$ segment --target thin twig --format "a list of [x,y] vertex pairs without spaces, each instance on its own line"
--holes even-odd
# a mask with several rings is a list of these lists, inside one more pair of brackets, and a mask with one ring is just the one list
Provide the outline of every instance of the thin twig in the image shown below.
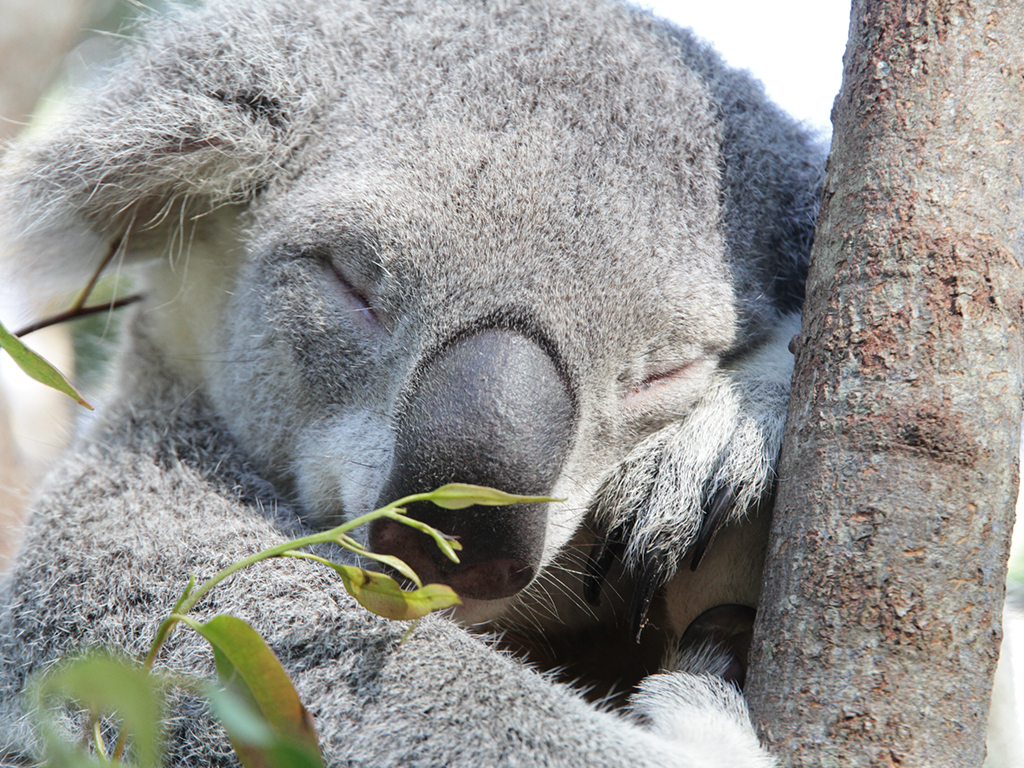
[[113,301],[87,307],[75,307],[28,325],[14,333],[18,338],[50,326],[75,319],[106,311],[112,311],[139,301],[143,298],[142,294],[133,294]]
[[95,305],[87,307],[85,305],[101,275],[117,253],[121,246],[122,238],[118,238],[110,246],[105,256],[91,276],[87,284],[69,309],[57,314],[28,325],[13,334],[18,338],[50,326],[71,320],[105,311],[112,311],[135,302],[142,298],[141,294],[136,294],[125,297],[100,305]]
[[116,254],[120,247],[122,239],[118,238],[111,245],[105,257],[91,276],[89,281],[80,294],[78,298],[72,306],[70,311],[77,311],[83,308],[100,276]]

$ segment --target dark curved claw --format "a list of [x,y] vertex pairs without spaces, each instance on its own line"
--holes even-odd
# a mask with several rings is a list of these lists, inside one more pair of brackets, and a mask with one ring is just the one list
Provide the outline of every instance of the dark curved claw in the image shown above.
[[714,494],[705,505],[704,516],[691,549],[692,556],[690,563],[690,571],[695,571],[704,555],[735,503],[735,494],[732,485],[727,484],[717,488]]
[[584,580],[583,591],[585,599],[592,605],[596,606],[600,604],[600,594],[605,579],[614,561],[622,556],[625,550],[624,531],[620,526],[606,533],[602,542],[594,545],[589,554]]
[[680,639],[680,646],[695,646],[708,642],[713,642],[723,650],[729,653],[731,661],[723,676],[726,681],[734,684],[742,690],[748,665],[748,657],[753,635],[753,627],[756,611],[748,606],[736,604],[726,604],[717,606],[707,610],[693,620]]
[[647,622],[648,614],[653,597],[664,582],[665,563],[667,559],[666,552],[659,550],[644,553],[644,558],[639,572],[629,611],[629,624],[632,635],[637,642]]

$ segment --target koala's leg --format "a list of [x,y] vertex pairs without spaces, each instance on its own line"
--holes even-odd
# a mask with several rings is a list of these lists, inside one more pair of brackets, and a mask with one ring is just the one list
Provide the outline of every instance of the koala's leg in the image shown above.
[[[599,606],[580,606],[578,595],[582,585],[576,581],[576,571],[583,557],[572,552],[553,577],[559,583],[545,582],[543,594],[558,607],[551,618],[540,598],[514,611],[508,620],[494,624],[504,646],[543,669],[554,670],[558,678],[582,690],[589,700],[621,705],[644,677],[662,670],[683,668],[665,661],[666,648],[674,650],[695,619],[711,608],[729,604],[749,607],[751,612],[758,603],[765,550],[771,519],[768,505],[763,505],[743,518],[723,526],[697,569],[690,569],[686,560],[651,602],[647,624],[640,633],[622,618],[628,613],[637,580],[626,574],[617,562],[607,575]],[[590,550],[594,540],[589,536],[577,545],[582,553]],[[745,654],[737,660],[746,669]]]
[[632,699],[633,708],[654,732],[666,738],[685,741],[695,759],[719,766],[756,766],[760,768],[775,768],[778,763],[761,748],[742,696],[734,685],[713,674],[695,674],[674,672],[650,676],[641,683],[640,690]]
[[652,676],[642,681],[631,703],[655,731],[669,737],[690,740],[708,738],[706,749],[724,765],[752,764],[767,767],[777,764],[762,751],[739,688],[744,682],[755,611],[752,607],[758,599],[770,515],[762,510],[744,520],[724,527],[698,572],[682,567],[665,587],[665,619],[675,639],[662,665],[670,672]]
[[640,629],[653,595],[672,577],[688,556],[692,568],[700,567],[711,542],[724,524],[741,520],[772,488],[788,403],[792,365],[789,342],[799,330],[799,315],[787,316],[763,344],[721,368],[703,398],[685,418],[664,428],[640,443],[605,482],[594,500],[595,519],[608,531],[604,547],[592,560],[586,592],[593,599],[613,553],[621,555],[628,569],[638,575],[638,587],[632,613],[636,631]]

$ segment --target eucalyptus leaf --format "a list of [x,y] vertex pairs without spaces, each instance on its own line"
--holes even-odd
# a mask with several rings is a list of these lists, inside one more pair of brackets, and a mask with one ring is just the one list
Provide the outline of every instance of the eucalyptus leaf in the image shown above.
[[110,768],[112,763],[103,761],[100,757],[87,753],[85,747],[78,745],[72,745],[61,742],[55,732],[43,732],[46,749],[46,755],[45,768]]
[[426,499],[443,508],[451,510],[457,510],[476,505],[493,506],[500,506],[529,503],[539,503],[564,500],[541,496],[525,496],[506,493],[489,487],[457,483],[449,483],[421,496]]
[[[255,630],[239,618],[220,614],[204,624],[186,618],[182,619],[212,645],[219,679],[232,694],[230,698],[221,700],[221,704],[229,713],[224,722],[235,751],[246,768],[286,768],[292,766],[317,768],[323,765],[311,716],[302,705],[291,681],[275,655]],[[245,703],[240,709],[239,700]]]
[[[40,682],[36,695],[49,706],[55,701],[73,701],[96,717],[107,714],[113,714],[120,718],[133,744],[139,768],[155,768],[161,764],[161,726],[163,707],[163,695],[159,681],[137,662],[102,651],[93,651],[67,661],[48,673]],[[62,765],[83,765],[94,761],[67,749],[58,748],[54,756]]]
[[93,410],[91,406],[72,385],[62,373],[40,355],[29,348],[0,323],[0,348],[7,352],[25,373],[36,380],[69,396],[88,409]]
[[428,584],[413,591],[404,591],[394,579],[386,575],[343,564],[331,563],[330,565],[341,577],[346,590],[364,607],[377,615],[394,620],[411,620],[420,618],[433,611],[462,603],[450,586],[439,584]]
[[[401,559],[392,555],[380,554],[373,552],[346,536],[339,538],[338,543],[359,555],[372,559],[389,566],[412,582],[418,587],[422,587],[422,581],[412,568]],[[347,542],[342,542],[341,538],[347,539]],[[326,561],[324,562],[329,565],[334,565]]]
[[320,768],[322,762],[318,753],[313,753],[307,748],[295,745],[292,740],[280,736],[256,708],[249,697],[240,694],[234,689],[211,687],[205,694],[210,702],[212,711],[228,733],[237,754],[245,756],[240,758],[248,768]]
[[449,538],[444,534],[426,523],[407,516],[404,508],[384,510],[385,516],[404,524],[430,536],[445,555],[452,561],[456,563],[460,562],[455,550],[462,550],[462,545],[457,540]]

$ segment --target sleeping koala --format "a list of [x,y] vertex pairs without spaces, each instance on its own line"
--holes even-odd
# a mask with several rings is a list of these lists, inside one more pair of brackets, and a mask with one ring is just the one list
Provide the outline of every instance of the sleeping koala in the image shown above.
[[[714,677],[657,664],[692,619],[714,604],[756,601],[764,517],[745,518],[771,487],[788,392],[790,359],[823,157],[809,136],[690,34],[613,1],[429,2],[414,0],[226,0],[156,18],[146,36],[56,130],[8,155],[0,195],[4,232],[28,279],[83,283],[109,253],[118,265],[137,264],[146,299],[132,314],[121,348],[114,394],[40,497],[21,555],[0,596],[0,756],[31,763],[41,749],[19,697],[28,675],[83,644],[144,649],[190,573],[203,576],[260,549],[359,515],[397,497],[456,480],[563,499],[549,504],[459,511],[412,507],[410,514],[460,539],[463,562],[450,565],[421,534],[384,520],[362,533],[372,549],[404,558],[424,579],[454,586],[464,602],[450,617],[429,616],[400,647],[405,628],[366,613],[333,581],[300,561],[271,561],[239,573],[196,610],[242,616],[274,647],[314,717],[328,765],[770,766],[735,689]],[[168,718],[174,764],[231,764],[227,739],[197,702],[182,697]],[[160,659],[169,668],[208,675],[213,661],[200,638],[179,631]],[[538,665],[617,693],[644,677],[622,713],[598,709]],[[624,668],[606,669],[608,654],[605,641]]]

